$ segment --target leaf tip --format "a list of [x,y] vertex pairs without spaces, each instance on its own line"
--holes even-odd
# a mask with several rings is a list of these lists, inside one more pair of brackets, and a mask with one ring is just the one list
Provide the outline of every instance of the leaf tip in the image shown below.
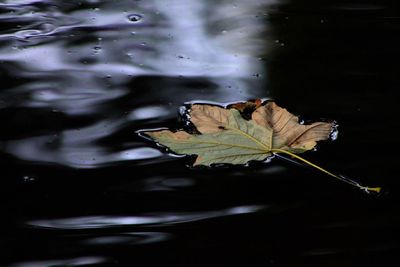
[[198,155],[194,163],[193,162],[193,167],[196,167],[201,165],[205,165],[203,162],[203,157],[202,157],[199,155]]

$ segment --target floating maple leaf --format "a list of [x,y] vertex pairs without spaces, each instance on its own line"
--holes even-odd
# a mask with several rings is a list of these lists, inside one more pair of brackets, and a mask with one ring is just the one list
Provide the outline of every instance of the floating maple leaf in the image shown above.
[[[254,110],[251,120],[245,120],[237,108],[243,106],[235,104],[232,108],[226,109],[221,107],[201,104],[192,104],[189,113],[190,120],[201,134],[190,134],[184,131],[173,132],[168,130],[154,131],[145,133],[174,152],[180,154],[194,154],[198,155],[194,165],[208,165],[219,163],[244,164],[251,160],[263,160],[274,152],[280,152],[285,151],[297,153],[303,152],[314,148],[317,141],[327,139],[332,131],[333,123],[319,122],[308,125],[298,124],[298,118],[280,107],[273,102],[269,102],[265,105],[261,105]],[[246,103],[244,105],[251,105]]]
[[[235,103],[226,108],[203,104],[193,104],[189,111],[189,118],[200,134],[191,134],[185,131],[179,131],[173,132],[169,130],[149,131],[144,133],[177,154],[198,155],[193,165],[204,165],[208,166],[219,163],[244,164],[252,160],[259,161],[263,160],[275,153],[287,154],[315,168],[341,180],[366,190],[379,192],[379,188],[364,187],[355,182],[341,176],[335,175],[295,154],[300,153],[313,149],[318,141],[328,139],[333,130],[334,124],[326,122],[316,122],[309,125],[300,124],[298,118],[273,102],[269,102],[264,105],[259,99],[253,102]],[[241,112],[251,109],[251,116],[249,120],[244,119]]]

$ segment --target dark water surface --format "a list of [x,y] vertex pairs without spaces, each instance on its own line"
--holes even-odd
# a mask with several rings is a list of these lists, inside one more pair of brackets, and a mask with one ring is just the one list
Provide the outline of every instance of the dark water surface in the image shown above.
[[[0,185],[2,218],[0,222],[0,266],[36,267],[47,266],[356,266],[398,266],[400,215],[398,203],[399,165],[397,130],[400,126],[398,107],[400,83],[400,10],[396,1],[214,0],[172,0],[66,1],[0,0]],[[270,163],[244,167],[209,169],[193,169],[185,167],[191,160],[165,154],[134,132],[141,129],[178,126],[177,111],[183,102],[196,100],[228,102],[258,97],[273,98],[281,105],[307,119],[336,119],[340,126],[339,139],[322,144],[318,151],[304,154],[307,159],[366,184],[383,186],[386,192],[374,198],[318,172],[276,159]]]

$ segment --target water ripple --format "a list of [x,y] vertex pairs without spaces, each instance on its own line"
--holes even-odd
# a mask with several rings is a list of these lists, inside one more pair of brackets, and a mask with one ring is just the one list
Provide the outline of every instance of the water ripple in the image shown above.
[[154,243],[162,242],[172,238],[171,234],[160,232],[134,232],[132,233],[126,233],[115,235],[102,235],[102,236],[85,239],[80,242],[84,245],[95,246],[118,245],[138,245]]
[[57,259],[37,261],[25,262],[16,263],[9,266],[10,267],[29,267],[60,266],[78,266],[97,265],[101,264],[110,263],[110,259],[104,257],[92,256],[86,256],[88,257],[83,257],[67,259]]
[[92,216],[42,220],[34,220],[26,222],[26,226],[52,229],[67,230],[94,229],[102,228],[121,227],[144,226],[164,226],[192,222],[234,215],[245,214],[257,212],[265,208],[265,206],[240,206],[236,207],[215,211],[193,212],[167,213],[148,214],[137,216]]
[[[6,151],[11,154],[19,158],[24,160],[48,163],[55,163],[76,168],[92,168],[103,167],[115,163],[125,161],[134,161],[158,158],[163,155],[159,150],[148,147],[139,147],[121,150],[122,151],[113,152],[95,145],[81,143],[81,146],[77,140],[73,145],[68,145],[68,136],[65,137],[65,146],[59,147],[57,144],[59,137],[49,136],[45,136],[43,137],[37,137],[14,141],[8,141]],[[52,143],[56,143],[55,147],[50,144]]]

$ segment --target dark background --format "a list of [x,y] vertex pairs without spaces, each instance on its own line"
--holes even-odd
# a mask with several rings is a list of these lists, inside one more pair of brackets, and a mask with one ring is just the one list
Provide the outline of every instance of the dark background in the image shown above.
[[[4,1],[0,2],[0,206],[3,215],[0,224],[0,266],[324,266],[398,266],[400,213],[398,207],[398,114],[400,42],[400,9],[396,1],[202,1],[87,1]],[[257,97],[272,98],[280,105],[308,120],[328,119],[338,121],[340,134],[337,140],[320,144],[317,151],[303,154],[308,160],[367,185],[384,187],[381,196],[371,196],[319,172],[276,159],[269,163],[253,164],[249,167],[189,168],[191,158],[179,158],[159,152],[156,146],[136,135],[137,130],[161,127],[179,128],[178,109],[186,101],[199,100],[225,102],[244,100]],[[180,45],[186,40],[200,40],[186,47]]]

